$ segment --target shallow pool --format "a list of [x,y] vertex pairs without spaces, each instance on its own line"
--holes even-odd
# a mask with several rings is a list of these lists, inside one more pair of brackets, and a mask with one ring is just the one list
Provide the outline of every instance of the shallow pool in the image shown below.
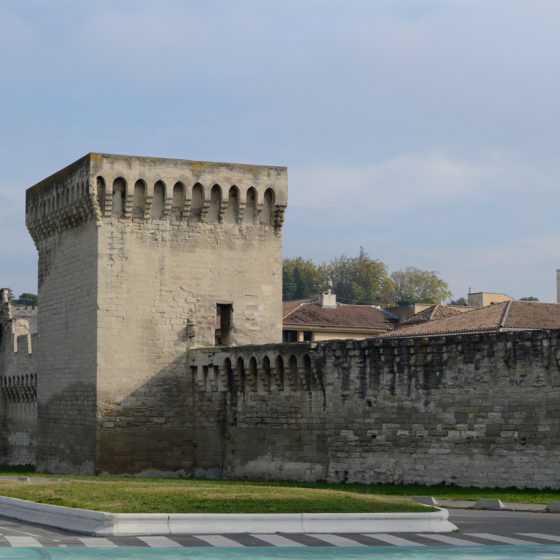
[[214,547],[172,548],[121,547],[117,548],[0,548],[0,560],[100,560],[104,559],[119,560],[219,560],[349,560],[372,559],[403,560],[501,560],[560,559],[560,545],[518,545],[513,546],[431,547],[347,547],[305,547],[283,548],[260,547],[226,548]]

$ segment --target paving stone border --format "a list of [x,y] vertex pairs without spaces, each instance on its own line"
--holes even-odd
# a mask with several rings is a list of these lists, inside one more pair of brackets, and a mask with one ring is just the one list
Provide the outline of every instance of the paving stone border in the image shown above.
[[524,503],[516,503],[504,502],[499,499],[481,499],[477,501],[471,500],[461,500],[440,498],[437,500],[432,496],[415,496],[412,500],[423,505],[440,506],[453,509],[479,509],[492,510],[515,511],[560,513],[560,502],[552,502],[548,504]]
[[118,514],[43,504],[15,498],[0,497],[0,515],[28,522],[99,536],[169,535],[234,533],[357,533],[414,532],[445,533],[454,531],[458,528],[448,520],[449,514],[446,509],[439,508],[435,511],[416,513],[347,513],[257,514]]
[[476,502],[474,507],[479,509],[498,510],[506,509],[504,503],[499,499],[481,499]]

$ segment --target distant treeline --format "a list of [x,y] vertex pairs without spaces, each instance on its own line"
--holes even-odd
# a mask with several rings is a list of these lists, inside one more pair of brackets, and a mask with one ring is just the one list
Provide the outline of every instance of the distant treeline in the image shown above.
[[36,307],[38,303],[38,297],[36,294],[28,293],[23,293],[16,299],[12,290],[8,288],[9,294],[9,298],[11,302],[15,304],[27,306]]
[[290,300],[307,298],[329,288],[337,295],[337,301],[344,303],[353,303],[383,305],[389,305],[399,303],[441,303],[451,298],[452,294],[447,283],[434,271],[427,271],[414,267],[410,267],[389,273],[386,265],[380,260],[371,258],[364,249],[360,248],[359,255],[355,257],[340,256],[329,262],[318,265],[311,260],[307,260],[300,257],[283,259],[283,300]]

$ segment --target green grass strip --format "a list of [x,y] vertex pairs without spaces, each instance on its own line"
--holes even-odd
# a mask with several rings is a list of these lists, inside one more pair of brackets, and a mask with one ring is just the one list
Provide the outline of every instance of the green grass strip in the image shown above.
[[379,496],[374,494],[356,492],[341,485],[337,487],[305,487],[297,484],[230,481],[156,479],[108,477],[72,477],[65,481],[55,480],[47,481],[31,476],[29,481],[0,479],[0,494],[42,503],[120,513],[304,513],[413,512],[427,511],[426,508],[398,496]]
[[[556,490],[540,490],[505,488],[467,488],[450,485],[424,486],[420,485],[307,483],[275,481],[249,481],[149,478],[106,476],[86,477],[75,475],[64,475],[64,481],[53,475],[36,474],[23,469],[11,470],[4,468],[0,477],[0,494],[45,503],[113,512],[222,513],[382,512],[427,511],[423,507],[409,501],[414,495],[429,495],[440,499],[473,500],[484,498],[499,498],[506,502],[547,503],[560,500],[560,492]],[[29,477],[29,481],[5,479],[1,476],[12,475],[16,477]],[[43,478],[54,478],[59,480],[47,481]]]

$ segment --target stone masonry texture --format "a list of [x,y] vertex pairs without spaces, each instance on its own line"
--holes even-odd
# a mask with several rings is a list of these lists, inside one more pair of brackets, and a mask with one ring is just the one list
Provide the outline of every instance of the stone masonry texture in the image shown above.
[[38,335],[30,334],[29,325],[14,316],[5,291],[0,291],[0,464],[36,463],[38,471],[96,473],[176,472],[187,476],[352,482],[447,483],[479,486],[560,487],[560,330],[534,330],[438,337],[390,338],[281,344],[281,234],[287,199],[287,168],[98,154],[89,154],[26,191],[26,222],[39,254],[39,290]]
[[29,465],[35,463],[37,432],[37,374],[35,358],[32,352],[33,345],[36,341],[36,336],[31,333],[29,320],[15,316],[8,295],[8,290],[2,289],[0,295],[0,465]]
[[560,333],[556,331],[530,331],[493,334],[407,339],[381,339],[239,347],[225,352],[215,349],[192,350],[187,358],[192,378],[192,402],[197,438],[193,460],[193,474],[237,478],[250,478],[434,484],[439,483],[499,487],[560,488],[560,471],[555,467],[560,457]]
[[230,344],[262,343],[281,340],[281,229],[287,198],[286,168],[95,154],[90,154],[27,190],[27,224],[39,252],[39,297],[37,361],[41,364],[38,386],[39,426],[37,465],[39,470],[83,473],[137,471],[148,468],[174,470],[190,468],[191,421],[185,402],[186,383],[184,355],[189,348],[216,344],[217,308],[227,306],[230,316],[220,335]]

